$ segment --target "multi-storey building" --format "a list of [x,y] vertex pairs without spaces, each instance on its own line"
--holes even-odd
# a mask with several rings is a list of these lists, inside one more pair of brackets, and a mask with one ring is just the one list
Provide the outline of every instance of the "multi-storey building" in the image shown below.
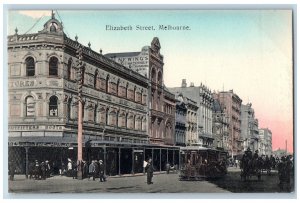
[[234,93],[233,90],[229,90],[231,91],[224,91],[214,94],[215,99],[217,99],[224,108],[224,111],[227,115],[229,119],[229,153],[232,158],[233,158],[243,153],[243,147],[242,143],[243,141],[241,138],[241,107],[242,101],[237,94]]
[[176,120],[175,129],[175,135],[176,145],[181,146],[185,146],[186,144],[186,136],[187,112],[187,106],[181,93],[180,95],[176,95],[176,107],[175,122]]
[[229,149],[229,131],[228,133],[229,125],[229,119],[219,101],[215,99],[214,100],[212,118],[213,116],[213,126],[212,131],[214,135],[214,147],[228,151]]
[[[163,118],[164,127],[159,127],[155,136],[161,140],[167,138],[171,143],[174,126],[174,118],[173,113],[175,108],[170,107],[170,113],[164,117],[163,107],[165,103],[164,100],[171,100],[169,105],[173,105],[172,95],[165,94],[166,90],[162,88],[162,73],[158,67],[152,82],[146,77],[91,49],[90,45],[84,46],[79,43],[77,36],[74,41],[64,34],[62,25],[53,14],[51,19],[46,22],[43,29],[37,33],[19,35],[17,29],[14,35],[8,36],[8,52],[9,138],[9,159],[15,161],[19,172],[28,172],[28,163],[34,160],[44,161],[48,160],[60,168],[70,157],[73,161],[77,161],[77,123],[78,113],[76,50],[80,44],[83,48],[83,61],[85,65],[82,76],[83,82],[82,94],[83,106],[83,142],[90,140],[91,148],[88,153],[84,146],[84,160],[103,159],[109,174],[116,174],[135,173],[143,171],[143,160],[150,157],[158,156],[159,162],[170,159],[175,160],[175,148],[162,146],[149,143],[153,136],[149,136],[149,125],[153,119],[153,113],[149,116],[149,86],[156,91],[155,95],[160,98],[156,101],[155,112]],[[162,58],[159,54],[159,46],[158,39],[154,39],[150,49],[151,55],[150,65],[154,67],[162,65]],[[165,157],[156,151],[160,152],[164,151]],[[157,170],[162,170],[161,163]]]
[[270,156],[272,153],[272,133],[270,129],[266,128],[261,128],[263,129],[259,129],[259,145],[258,143],[259,149],[258,148],[259,152],[262,155],[266,155]]
[[201,85],[197,87],[196,88],[192,82],[188,88],[187,86],[185,78],[184,80],[183,78],[181,87],[175,87],[169,88],[171,92],[176,93],[182,93],[184,97],[187,97],[197,102],[198,109],[197,112],[198,136],[197,141],[195,144],[203,146],[212,147],[213,142],[212,127],[212,116],[213,100],[211,90],[208,89],[205,85],[201,84]]
[[187,146],[191,145],[196,144],[198,139],[196,138],[198,137],[197,132],[197,113],[198,107],[196,102],[186,97],[183,97],[182,93],[176,94],[176,96],[177,101],[176,104],[176,122],[175,129],[176,145]]
[[[152,41],[150,46],[144,46],[140,52],[111,53],[104,55],[107,57],[133,70],[143,76],[146,76],[149,80],[148,89],[149,101],[148,99],[149,113],[149,118],[148,127],[150,143],[165,146],[175,146],[175,110],[176,106],[175,99],[175,95],[170,92],[164,85],[163,74],[164,59],[160,52],[161,46],[158,38],[156,36]],[[169,150],[167,149],[162,151],[154,150],[154,162],[155,168],[160,168],[165,166],[166,159],[169,162],[178,164],[179,156],[179,150]]]
[[254,152],[256,150],[258,150],[259,133],[258,130],[258,121],[255,117],[255,112],[253,108],[251,103],[249,103],[245,105],[242,104],[241,107],[241,137],[243,140],[243,148],[244,152],[248,148]]

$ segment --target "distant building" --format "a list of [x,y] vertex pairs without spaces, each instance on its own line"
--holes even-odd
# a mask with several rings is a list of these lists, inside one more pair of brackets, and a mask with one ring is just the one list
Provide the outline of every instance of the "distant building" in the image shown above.
[[213,126],[212,131],[214,135],[214,147],[221,149],[228,150],[229,150],[229,119],[226,113],[218,100],[214,99],[213,110],[212,114],[213,120]]
[[196,144],[198,139],[197,138],[197,113],[198,107],[195,101],[192,100],[186,97],[183,97],[182,93],[180,93],[175,95],[176,97],[176,122],[175,129],[176,145],[186,146]]
[[202,84],[199,86],[194,86],[193,82],[188,88],[187,86],[185,78],[184,80],[183,78],[181,87],[173,87],[168,89],[175,94],[182,93],[183,97],[187,97],[193,100],[197,103],[198,108],[197,113],[197,118],[198,132],[197,143],[194,143],[194,145],[198,145],[202,146],[211,147],[213,146],[213,140],[214,140],[212,132],[212,114],[213,102],[212,93],[210,89],[204,85]]
[[227,115],[229,119],[229,155],[233,157],[234,157],[243,153],[243,144],[242,146],[243,141],[241,137],[241,108],[242,100],[238,95],[233,92],[233,90],[229,90],[231,91],[224,91],[214,94],[215,99],[217,99],[224,108],[224,111]]
[[259,129],[259,153],[265,155],[269,155],[269,157],[272,153],[272,131],[267,128],[261,128],[263,129]]
[[243,140],[243,149],[244,151],[249,147],[253,152],[259,148],[258,144],[259,140],[258,121],[255,117],[255,112],[253,108],[251,103],[249,103],[245,105],[242,104],[241,107],[241,137]]

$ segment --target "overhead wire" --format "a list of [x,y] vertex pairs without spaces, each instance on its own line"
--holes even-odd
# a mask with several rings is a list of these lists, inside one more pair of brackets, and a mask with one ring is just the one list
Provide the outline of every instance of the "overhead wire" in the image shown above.
[[23,34],[26,34],[34,28],[37,24],[44,16],[44,13],[35,23],[28,31]]

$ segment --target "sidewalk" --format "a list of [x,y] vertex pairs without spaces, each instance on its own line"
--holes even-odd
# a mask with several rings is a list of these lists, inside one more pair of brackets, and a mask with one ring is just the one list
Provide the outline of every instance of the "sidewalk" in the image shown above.
[[[142,176],[146,176],[146,172],[145,174],[143,173],[137,173],[133,174],[125,174],[118,176],[120,175],[111,176],[107,176],[107,178],[122,178],[133,177]],[[51,178],[47,178],[47,180],[49,179],[53,180],[60,179],[72,179],[72,177],[68,177],[64,175],[57,175],[53,176],[49,177]],[[26,180],[26,176],[23,174],[21,175],[15,175],[14,178],[15,182],[17,180]],[[162,171],[160,172],[154,172],[154,175],[166,174],[166,171]],[[83,179],[86,180],[88,180],[88,178]],[[29,176],[28,179],[29,181]]]

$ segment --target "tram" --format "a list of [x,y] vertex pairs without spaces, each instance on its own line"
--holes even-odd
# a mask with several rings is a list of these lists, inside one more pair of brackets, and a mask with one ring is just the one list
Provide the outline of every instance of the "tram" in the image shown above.
[[207,148],[199,146],[189,146],[185,147],[180,147],[180,171],[179,180],[201,180],[209,178],[221,178],[227,174],[227,164],[226,164],[228,156],[228,152],[226,151]]

